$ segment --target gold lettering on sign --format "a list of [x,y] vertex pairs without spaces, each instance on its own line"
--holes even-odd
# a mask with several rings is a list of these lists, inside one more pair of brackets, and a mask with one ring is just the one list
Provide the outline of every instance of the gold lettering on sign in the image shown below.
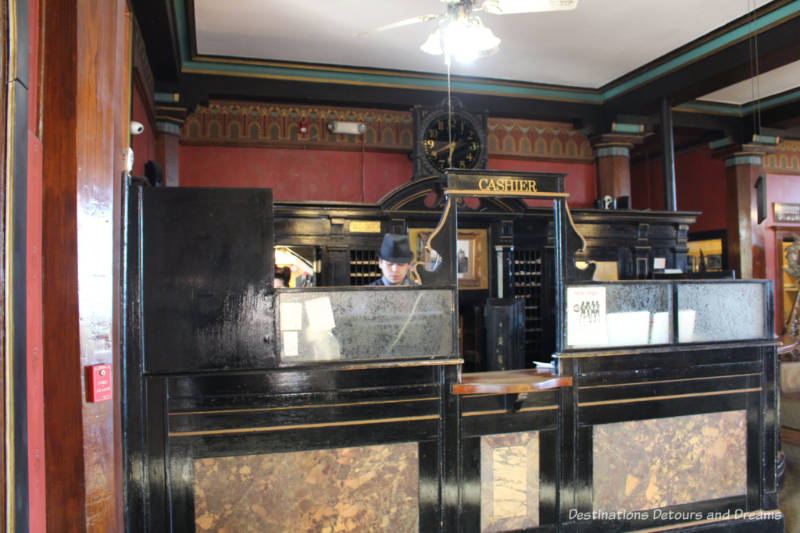
[[349,222],[349,232],[354,233],[381,233],[381,225],[380,221],[353,220]]
[[500,178],[496,179],[488,178],[481,178],[478,182],[478,187],[480,191],[489,192],[496,192],[515,193],[524,192],[537,193],[538,191],[536,180],[528,179]]

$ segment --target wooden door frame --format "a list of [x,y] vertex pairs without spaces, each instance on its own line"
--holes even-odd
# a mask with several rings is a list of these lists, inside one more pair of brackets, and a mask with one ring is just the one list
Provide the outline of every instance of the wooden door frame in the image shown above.
[[3,214],[0,224],[2,259],[0,263],[0,297],[2,301],[0,327],[3,342],[0,348],[0,364],[2,368],[3,390],[2,407],[4,448],[0,453],[3,485],[2,508],[2,523],[6,531],[29,531],[27,417],[27,340],[26,336],[27,226],[27,186],[28,66],[28,16],[26,0],[3,0],[0,6],[2,13],[3,50],[2,55],[2,123],[3,139],[0,157],[0,204]]

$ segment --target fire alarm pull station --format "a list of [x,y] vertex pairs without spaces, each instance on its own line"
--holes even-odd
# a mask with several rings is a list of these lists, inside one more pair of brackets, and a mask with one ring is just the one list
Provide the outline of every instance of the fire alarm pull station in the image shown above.
[[112,376],[110,364],[100,364],[88,367],[89,381],[88,385],[89,395],[89,403],[95,403],[110,400],[112,397]]

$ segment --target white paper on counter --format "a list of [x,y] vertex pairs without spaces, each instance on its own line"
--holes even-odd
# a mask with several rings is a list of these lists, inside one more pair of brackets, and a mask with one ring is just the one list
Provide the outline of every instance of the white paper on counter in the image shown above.
[[329,330],[335,328],[335,322],[333,314],[331,302],[329,297],[320,297],[305,301],[305,305],[309,320],[309,325],[310,329]]
[[294,331],[284,331],[282,334],[282,339],[283,355],[286,357],[293,357],[298,356],[299,352],[298,347],[298,332]]
[[583,346],[602,346],[607,344],[606,315],[606,288],[601,286],[577,286],[567,288],[567,344],[574,347]]
[[292,330],[296,331],[302,329],[302,304],[298,302],[281,302],[280,307],[280,327],[281,331]]

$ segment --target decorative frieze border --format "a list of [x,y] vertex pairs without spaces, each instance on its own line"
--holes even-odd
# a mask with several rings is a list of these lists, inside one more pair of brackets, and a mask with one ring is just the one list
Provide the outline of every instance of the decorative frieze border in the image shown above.
[[783,140],[778,144],[775,152],[764,157],[763,166],[767,172],[796,174],[800,176],[800,141],[788,140]]
[[590,162],[594,161],[595,155],[591,144],[585,135],[571,128],[569,124],[528,120],[490,118],[488,122],[488,140],[489,156],[501,157],[556,159],[573,161]]
[[[362,138],[358,135],[332,134],[326,127],[333,120],[361,122],[366,125],[363,147],[368,150],[410,152],[414,136],[412,114],[407,111],[254,103],[213,102],[206,106],[200,106],[187,117],[181,131],[181,142],[188,144],[204,144],[246,146],[315,147],[330,149],[358,150],[362,148]],[[552,122],[498,118],[489,118],[488,123],[489,156],[592,162],[595,154],[587,138],[568,124]]]
[[367,128],[364,134],[365,147],[370,149],[411,151],[412,142],[412,118],[409,112],[369,109],[359,109],[271,104],[212,103],[207,106],[200,106],[188,116],[181,132],[181,142],[227,145],[263,145],[339,147],[352,149],[361,148],[362,140],[359,135],[332,134],[327,128],[328,123],[335,121],[363,122]]

